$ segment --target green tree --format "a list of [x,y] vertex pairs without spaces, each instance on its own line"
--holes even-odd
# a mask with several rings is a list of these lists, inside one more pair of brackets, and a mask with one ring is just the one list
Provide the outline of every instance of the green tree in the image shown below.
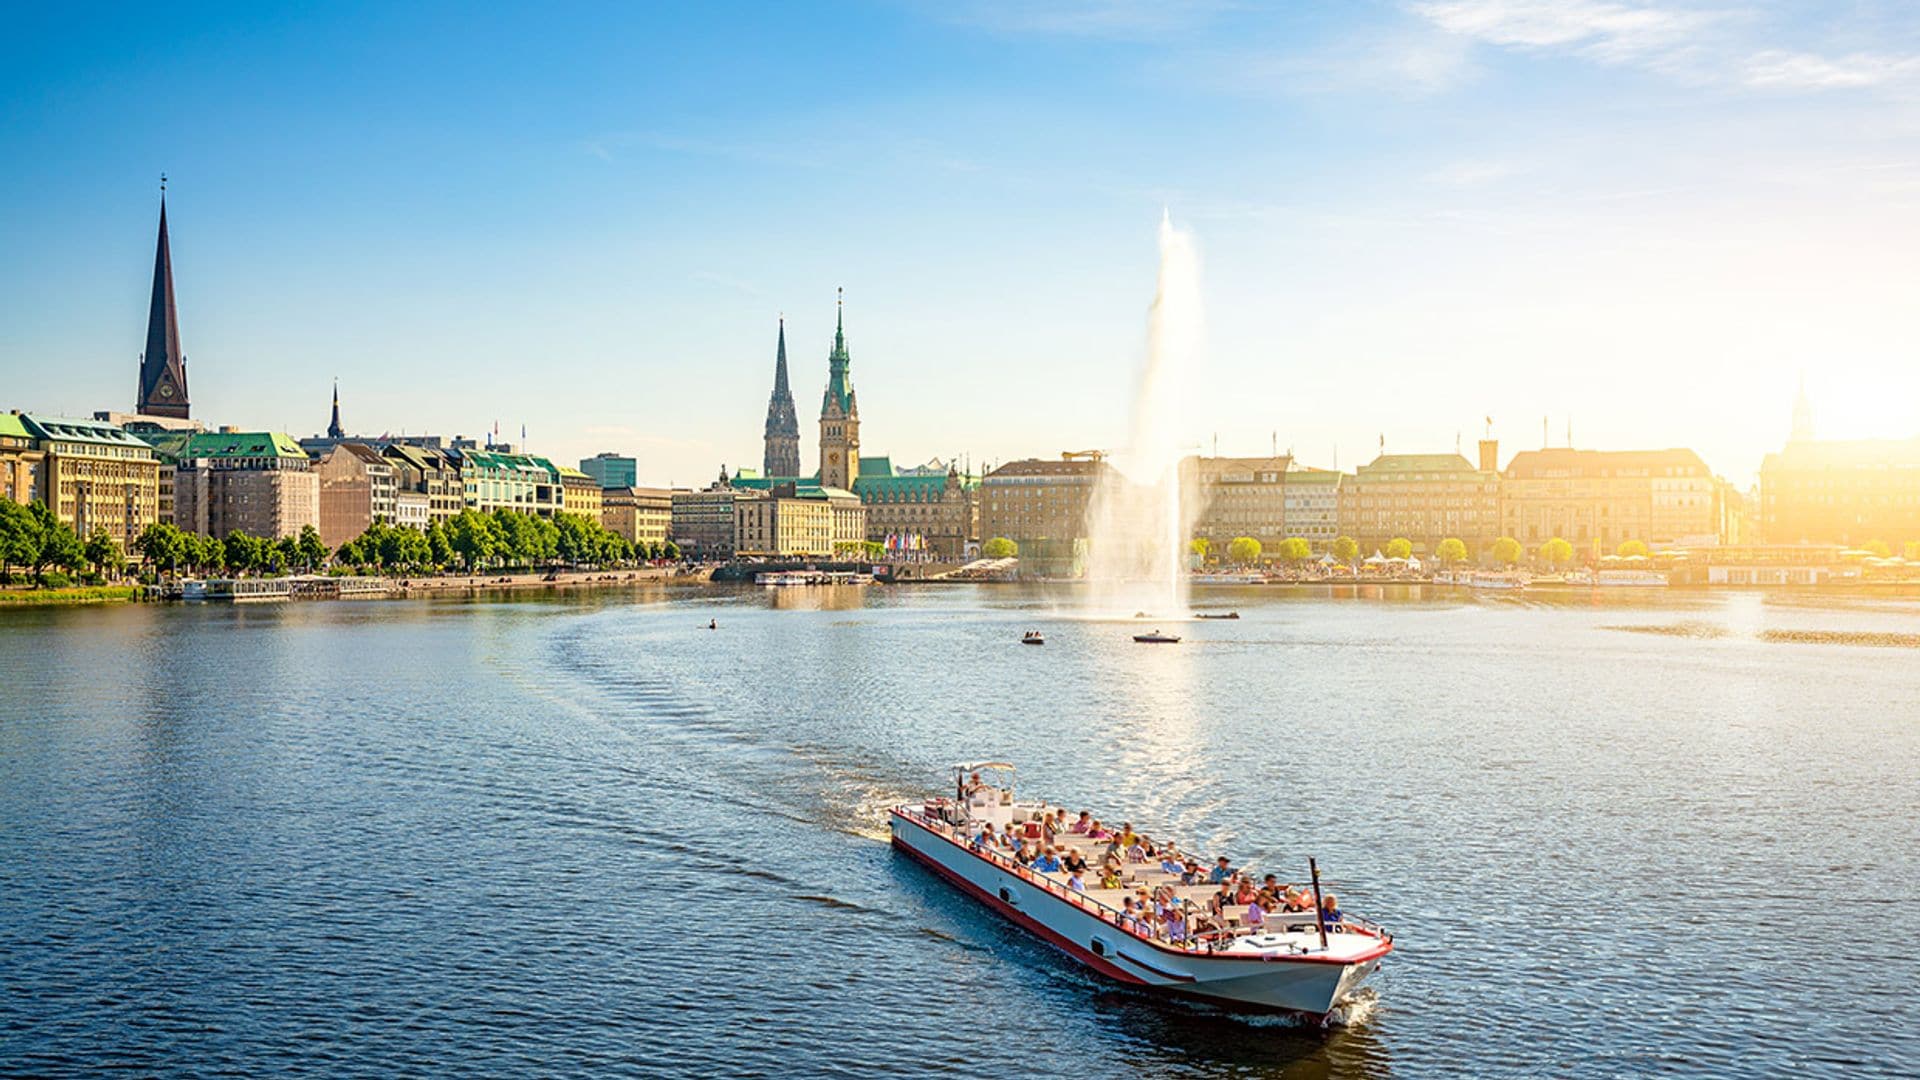
[[41,521],[28,507],[17,504],[8,499],[0,498],[0,575],[10,582],[13,567],[30,567],[37,561],[43,529]]
[[111,572],[116,577],[125,564],[118,546],[104,528],[97,528],[85,543],[83,554],[85,559],[93,567],[96,574],[106,576]]
[[1278,549],[1279,558],[1289,563],[1303,563],[1310,560],[1312,556],[1311,544],[1307,539],[1300,537],[1289,537],[1282,541]]
[[1910,540],[1903,543],[1903,557],[1909,561],[1920,561],[1920,540]]
[[1209,538],[1202,537],[1192,539],[1189,544],[1190,553],[1199,557],[1204,560],[1209,554],[1211,544]]
[[600,525],[581,515],[561,512],[554,520],[556,531],[556,553],[561,560],[575,565],[597,561],[600,551]]
[[997,559],[1017,557],[1019,549],[1016,542],[1006,537],[993,537],[985,542],[982,547],[982,555],[987,558]]
[[1463,541],[1457,538],[1445,538],[1438,545],[1436,549],[1436,556],[1442,563],[1450,565],[1466,561],[1468,557],[1468,551]]
[[184,561],[187,553],[187,536],[171,523],[157,522],[147,526],[134,541],[134,548],[150,566],[156,569],[163,568],[172,573]]
[[478,565],[497,556],[498,542],[491,518],[472,509],[466,509],[449,521],[446,528],[447,540],[452,550],[462,561],[470,573]]
[[1637,556],[1646,556],[1649,550],[1647,545],[1642,540],[1628,540],[1618,544],[1615,554],[1623,558]]
[[1574,553],[1571,543],[1559,537],[1553,537],[1543,543],[1540,549],[1540,556],[1543,562],[1556,569],[1562,568],[1571,562]]
[[267,562],[261,539],[236,529],[225,537],[224,542],[226,565],[237,573],[263,569]]
[[190,565],[205,573],[217,573],[227,567],[226,550],[224,543],[210,536],[199,534],[190,534],[188,548]]
[[1492,556],[1499,563],[1510,568],[1516,565],[1524,554],[1523,546],[1515,539],[1511,537],[1501,537],[1495,541],[1492,547]]
[[328,554],[326,546],[314,526],[309,524],[303,526],[295,542],[298,563],[311,573],[326,562]]
[[1351,536],[1340,536],[1333,542],[1332,553],[1338,561],[1351,566],[1359,553],[1358,543]]
[[27,507],[33,522],[32,529],[39,541],[30,564],[37,579],[43,577],[45,568],[51,566],[66,570],[76,570],[85,564],[84,546],[71,527],[56,517],[43,503],[36,502]]
[[1402,537],[1397,537],[1390,540],[1386,548],[1385,553],[1388,558],[1406,559],[1412,557],[1412,544],[1409,539]]
[[436,521],[429,525],[426,536],[429,548],[429,562],[436,567],[443,567],[453,560],[454,553],[445,528],[442,522]]
[[1251,565],[1258,562],[1262,553],[1262,545],[1256,538],[1241,536],[1233,539],[1228,546],[1228,557],[1230,562],[1236,565]]
[[677,544],[673,540],[668,540],[661,545],[661,557],[668,560],[676,561],[681,558],[681,550]]
[[1891,546],[1884,540],[1876,538],[1867,540],[1861,547],[1874,557],[1883,559],[1891,556]]

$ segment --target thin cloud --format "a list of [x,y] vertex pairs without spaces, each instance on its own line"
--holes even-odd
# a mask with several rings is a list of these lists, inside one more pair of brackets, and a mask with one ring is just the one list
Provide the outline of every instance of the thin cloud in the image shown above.
[[1913,79],[1920,74],[1920,56],[1887,56],[1858,53],[1843,57],[1831,58],[1812,53],[1768,49],[1750,57],[1746,71],[1745,84],[1756,88],[1821,90],[1875,87]]

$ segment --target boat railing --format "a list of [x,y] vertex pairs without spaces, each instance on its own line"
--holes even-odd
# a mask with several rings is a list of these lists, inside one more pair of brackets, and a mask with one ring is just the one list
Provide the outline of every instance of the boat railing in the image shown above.
[[[995,848],[987,847],[967,838],[954,826],[909,808],[900,808],[902,814],[1033,886],[1079,907],[1119,930],[1138,939],[1186,951],[1223,951],[1234,939],[1272,932],[1264,926],[1229,926],[1185,934],[1178,940],[1165,933],[1148,933],[1140,930],[1138,920],[1119,909],[1035,872]],[[1383,940],[1391,940],[1390,936],[1376,925],[1360,918],[1343,914],[1341,923],[1329,924],[1329,930],[1342,925],[1352,926]],[[1277,922],[1297,921],[1299,916],[1311,917],[1313,912],[1278,912],[1268,918]],[[1191,908],[1192,901],[1181,901]]]

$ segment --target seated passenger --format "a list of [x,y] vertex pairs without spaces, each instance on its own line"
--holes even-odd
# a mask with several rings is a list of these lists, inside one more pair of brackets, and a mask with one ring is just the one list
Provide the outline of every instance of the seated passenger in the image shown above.
[[1132,847],[1138,839],[1138,834],[1135,833],[1130,823],[1123,823],[1121,827],[1119,838],[1121,844],[1125,847]]
[[1126,858],[1129,863],[1144,863],[1146,859],[1146,852],[1136,837],[1136,842],[1126,848]]
[[991,823],[982,825],[973,842],[977,847],[993,849],[996,842]]
[[1189,860],[1185,863],[1181,878],[1182,885],[1192,886],[1205,882],[1205,875],[1197,862]]
[[1080,871],[1071,871],[1067,881],[1067,887],[1076,892],[1084,893],[1086,890]]
[[1208,876],[1209,883],[1218,884],[1226,884],[1233,876],[1233,871],[1226,856],[1222,856],[1218,858],[1216,866],[1212,869]]
[[1234,896],[1235,903],[1244,904],[1251,902],[1254,898],[1256,893],[1249,879],[1241,878],[1235,883]]
[[1254,898],[1247,905],[1243,918],[1244,923],[1249,927],[1258,928],[1263,927],[1265,919],[1265,912],[1258,899]]
[[1102,825],[1097,819],[1091,822],[1087,835],[1092,839],[1099,840],[1106,840],[1112,838],[1113,834]]
[[1187,921],[1184,911],[1179,908],[1173,908],[1168,913],[1165,919],[1165,928],[1167,936],[1173,942],[1184,942],[1187,937]]
[[1178,877],[1183,874],[1183,866],[1170,854],[1166,854],[1161,858],[1160,868],[1163,873]]
[[1312,910],[1313,906],[1311,895],[1307,889],[1303,887],[1288,886],[1284,896],[1284,903],[1287,911],[1294,912],[1302,912]]
[[1102,889],[1118,889],[1123,887],[1123,882],[1118,867],[1110,864],[1103,869],[1100,881]]
[[1139,927],[1139,920],[1134,901],[1131,897],[1124,898],[1119,919],[1119,923],[1122,928],[1129,931],[1136,931]]
[[1077,851],[1068,849],[1068,853],[1063,861],[1063,867],[1071,873],[1084,874],[1088,869],[1088,865],[1082,855]]
[[1321,913],[1325,922],[1330,924],[1341,922],[1343,917],[1337,905],[1337,900],[1333,893],[1325,893],[1323,899]]
[[1046,873],[1060,872],[1061,864],[1050,846],[1042,850],[1037,858],[1030,864],[1030,868],[1036,871]]
[[1093,824],[1089,811],[1083,810],[1070,829],[1072,833],[1080,835],[1088,834]]

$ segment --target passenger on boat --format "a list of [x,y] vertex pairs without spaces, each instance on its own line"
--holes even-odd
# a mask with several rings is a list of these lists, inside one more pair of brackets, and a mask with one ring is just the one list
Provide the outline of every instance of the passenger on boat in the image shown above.
[[1099,840],[1106,840],[1114,838],[1110,830],[1106,830],[1096,818],[1091,824],[1087,833],[1090,839]]
[[1265,916],[1265,911],[1259,899],[1255,897],[1248,902],[1243,918],[1245,925],[1252,928],[1258,928],[1264,926]]
[[1171,852],[1163,855],[1160,865],[1161,872],[1177,877],[1183,874],[1183,867]]
[[1080,871],[1071,871],[1068,878],[1067,886],[1074,891],[1082,893],[1087,892]]
[[1137,836],[1135,842],[1126,848],[1126,858],[1129,863],[1144,863],[1147,859],[1147,854],[1144,847]]
[[994,848],[996,841],[991,822],[982,825],[981,829],[972,842],[978,847],[987,848]]
[[1087,835],[1094,824],[1090,816],[1090,812],[1083,810],[1076,821],[1071,825],[1070,832],[1079,835]]
[[1334,894],[1326,893],[1323,898],[1321,913],[1323,920],[1327,923],[1341,923],[1343,918],[1337,904],[1337,900]]
[[1059,860],[1055,855],[1053,850],[1050,846],[1042,849],[1038,857],[1030,864],[1030,868],[1036,871],[1047,873],[1059,872],[1062,868]]
[[1183,909],[1176,907],[1170,910],[1165,919],[1165,929],[1168,939],[1174,942],[1185,942],[1187,935],[1187,920]]
[[1220,856],[1217,861],[1216,865],[1209,874],[1208,879],[1211,884],[1225,884],[1235,875],[1227,856]]
[[1085,859],[1077,850],[1065,849],[1068,853],[1063,861],[1064,868],[1071,873],[1084,874],[1088,869],[1088,865]]
[[1237,878],[1235,886],[1234,897],[1235,903],[1244,904],[1251,902],[1256,897],[1256,891],[1253,887],[1251,881],[1245,877]]
[[1125,897],[1123,902],[1119,918],[1120,925],[1123,929],[1131,931],[1138,929],[1139,925],[1138,915],[1136,910],[1135,903],[1132,897]]
[[1124,887],[1119,867],[1109,864],[1103,869],[1100,887],[1104,889],[1118,889]]
[[1303,887],[1288,886],[1284,898],[1286,910],[1293,912],[1303,912],[1312,910],[1313,906],[1310,893]]
[[1119,841],[1123,847],[1131,848],[1139,841],[1139,836],[1134,831],[1130,823],[1122,823]]
[[1183,871],[1180,876],[1182,885],[1191,886],[1202,884],[1205,880],[1205,874],[1197,862],[1190,859],[1185,862]]

